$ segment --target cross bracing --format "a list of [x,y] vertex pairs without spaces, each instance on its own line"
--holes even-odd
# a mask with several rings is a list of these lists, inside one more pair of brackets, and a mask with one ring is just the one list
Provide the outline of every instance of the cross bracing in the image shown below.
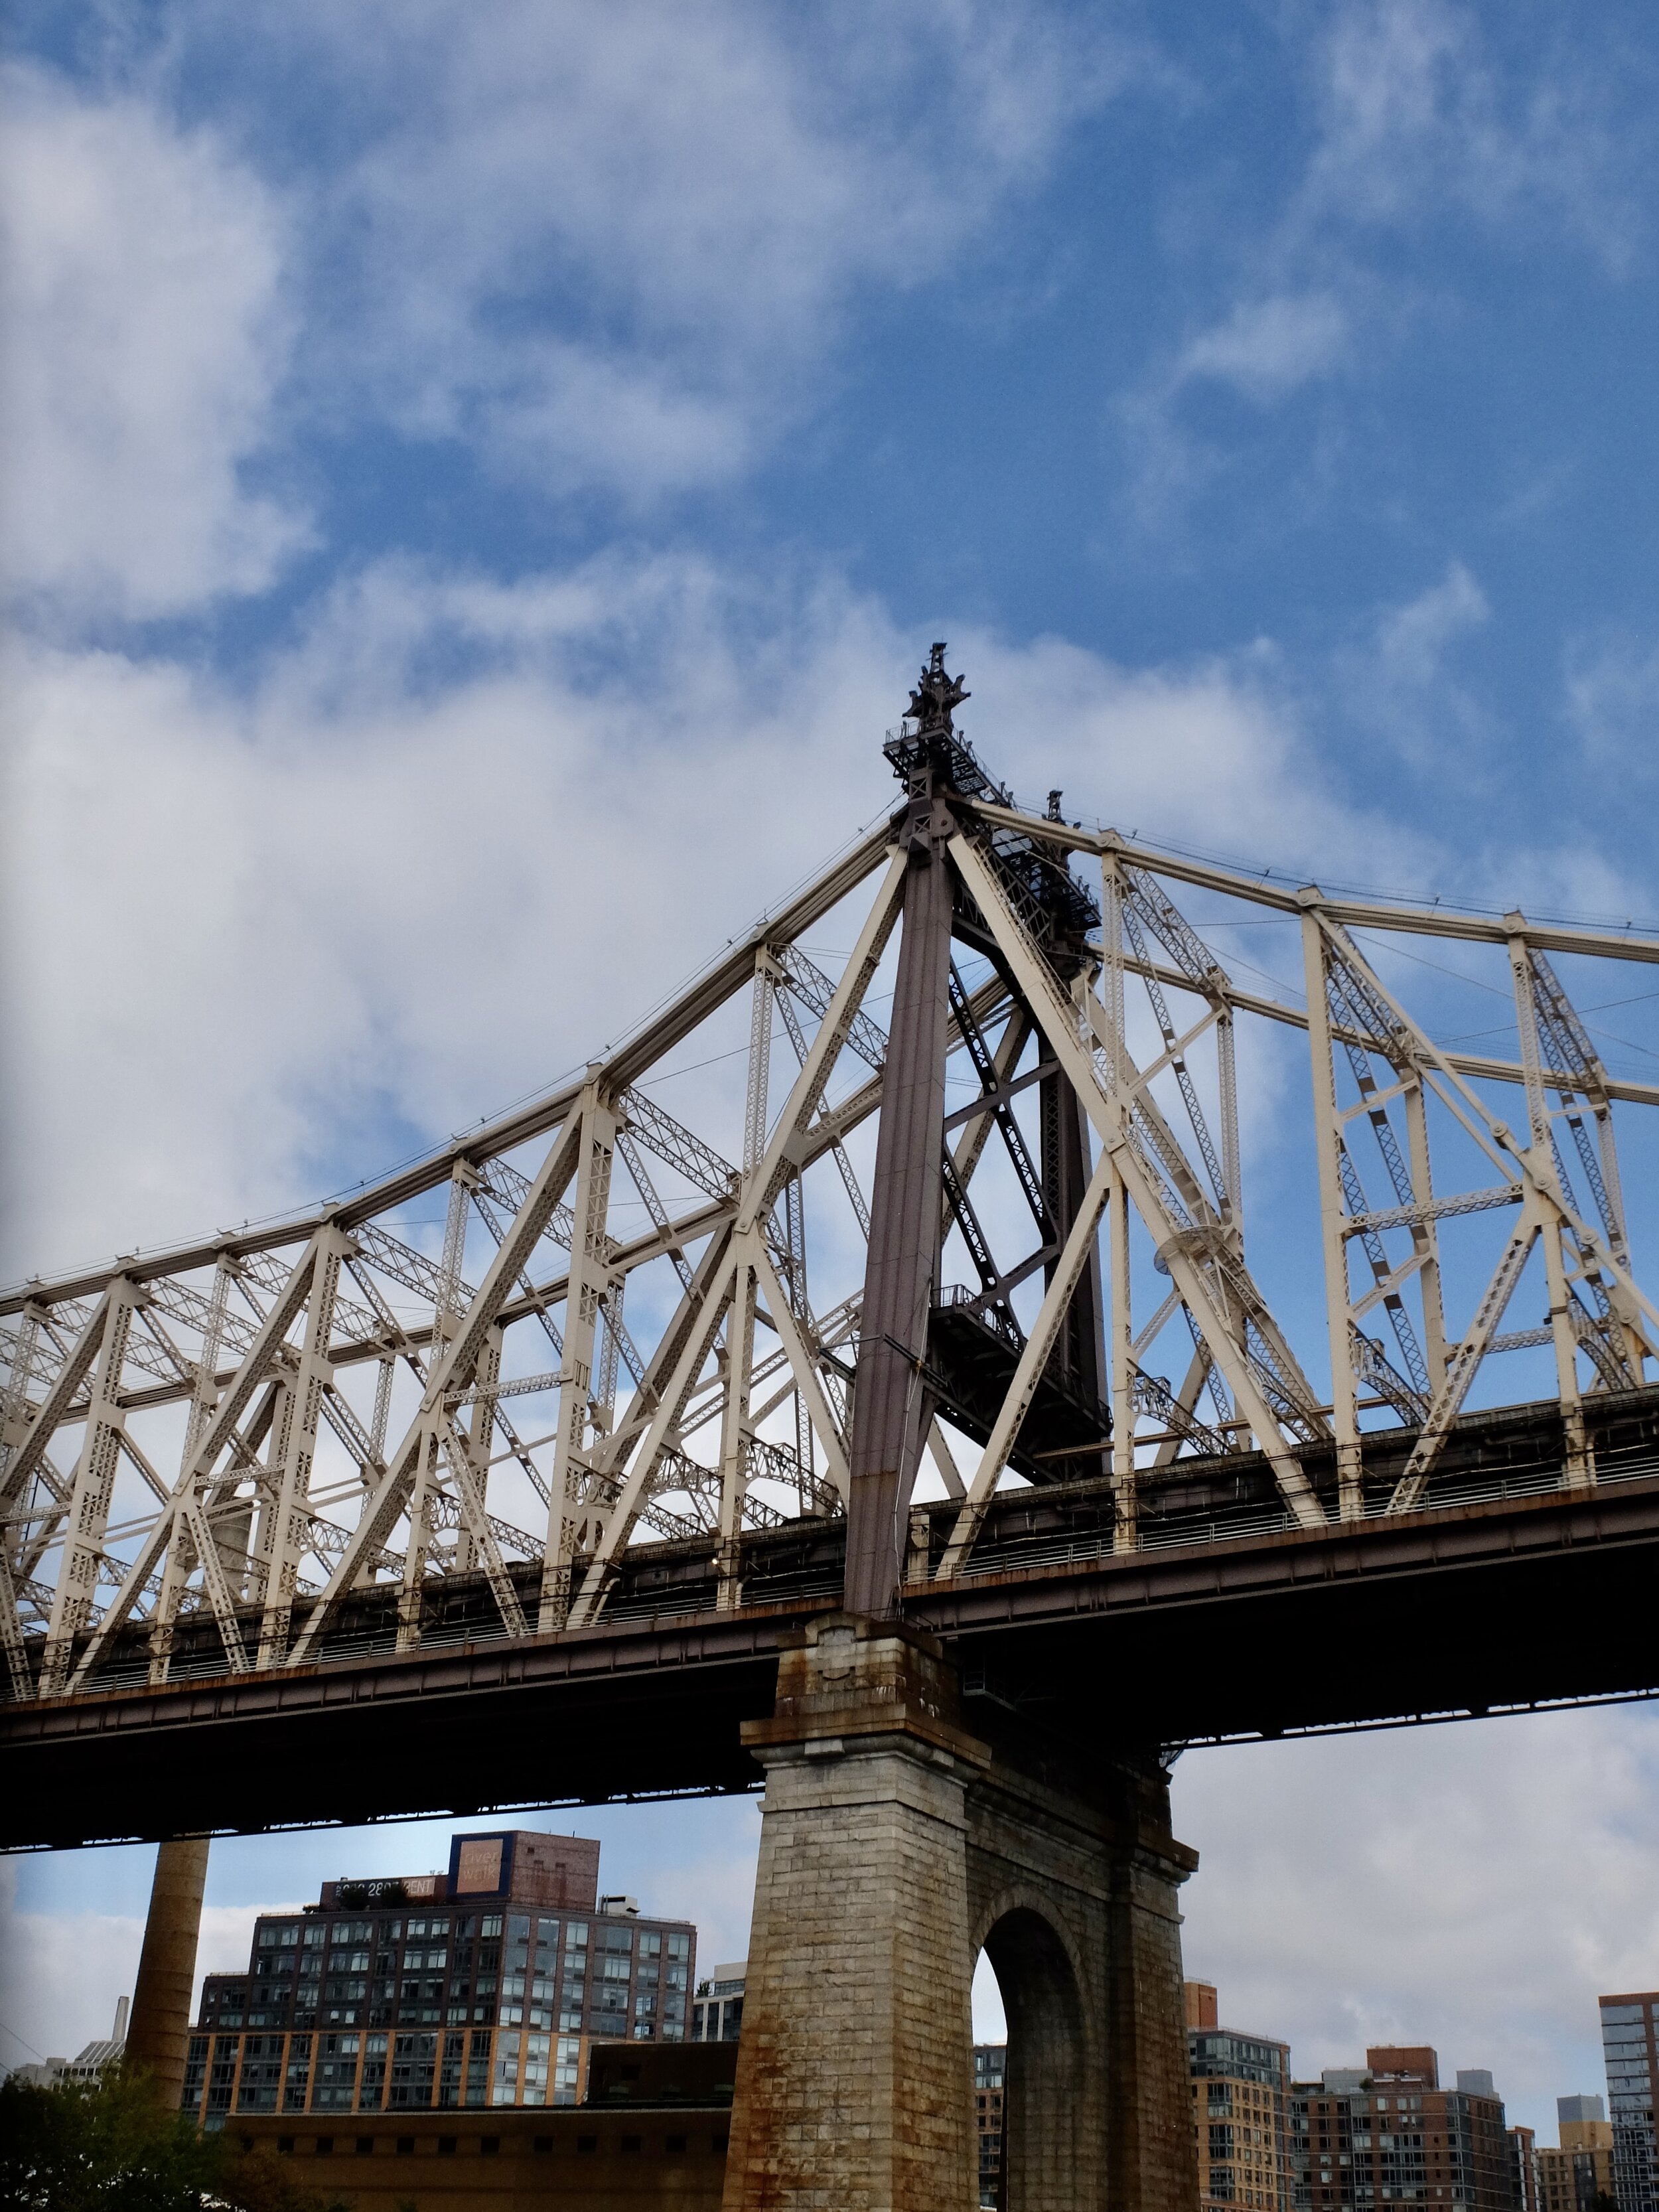
[[[1022,810],[985,773],[926,691],[887,749],[912,800],[577,1082],[315,1214],[23,1288],[0,1301],[5,1671],[11,1697],[79,1695],[143,1669],[260,1673],[314,1662],[368,1593],[398,1650],[420,1648],[447,1587],[477,1590],[477,1633],[526,1638],[594,1627],[606,1616],[623,1563],[653,1543],[712,1547],[717,1609],[742,1609],[750,1540],[845,1517],[880,1390],[893,1401],[894,1515],[945,1495],[898,1532],[907,1585],[974,1575],[989,1505],[1012,1486],[1107,1485],[1119,1552],[1152,1543],[1172,1471],[1262,1467],[1290,1527],[1432,1509],[1449,1438],[1475,1406],[1505,1403],[1504,1359],[1547,1355],[1566,1487],[1597,1485],[1595,1404],[1648,1387],[1659,1318],[1636,1273],[1617,1147],[1622,1118],[1659,1103],[1659,1088],[1610,1074],[1573,994],[1583,963],[1659,961],[1652,939],[1325,896]],[[1259,1030],[1303,1035],[1310,1296],[1250,1206],[1249,1127]],[[1486,962],[1510,994],[1512,1054],[1444,1044],[1389,948],[1431,938]],[[933,1084],[932,1177],[911,1227],[922,1309],[864,1326],[899,1203],[885,1120],[915,1115],[921,1082]],[[921,1049],[900,953],[916,921],[917,777],[933,778],[938,1045]],[[1274,916],[1297,944],[1302,1003],[1261,990],[1232,952],[1226,916]],[[1368,1474],[1366,1438],[1396,1434],[1385,1485]]]

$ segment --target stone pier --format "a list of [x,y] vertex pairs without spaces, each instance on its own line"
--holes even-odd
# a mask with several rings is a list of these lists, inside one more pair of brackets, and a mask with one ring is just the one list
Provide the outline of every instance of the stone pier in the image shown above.
[[1177,1890],[1197,1861],[1170,1833],[1161,1770],[1082,1761],[994,1726],[983,1737],[966,1726],[954,1670],[933,1639],[896,1625],[839,1614],[814,1624],[781,1659],[775,1715],[744,1732],[768,1778],[724,2212],[965,2212],[977,2203],[977,2146],[970,2102],[970,1980],[980,1948],[991,1954],[1010,2021],[1003,2198],[1008,2212],[1193,2212],[1198,2198],[1182,1994]]

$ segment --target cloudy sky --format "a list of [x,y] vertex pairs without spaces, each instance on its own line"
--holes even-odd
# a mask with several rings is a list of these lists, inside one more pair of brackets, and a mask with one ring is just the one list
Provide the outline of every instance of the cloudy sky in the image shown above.
[[[1186,8],[894,0],[812,11],[752,1],[301,1],[255,11],[212,0],[14,0],[3,80],[0,562],[7,604],[3,1274],[10,1280],[266,1212],[349,1183],[575,1066],[889,801],[878,744],[929,641],[947,636],[975,693],[969,730],[1019,792],[1212,851],[1344,882],[1618,921],[1659,918],[1651,835],[1659,697],[1658,27],[1644,0],[1605,0],[1593,27],[1539,0],[1261,0]],[[1659,1728],[1640,1710],[1187,1757],[1176,1811],[1205,1863],[1188,1893],[1190,1967],[1221,1982],[1228,2018],[1290,2039],[1307,2069],[1397,2035],[1493,2069],[1522,2116],[1599,2082],[1595,1993],[1659,1981]],[[130,1984],[149,1855],[115,1852],[12,1868],[0,2022],[33,2047],[74,2050]],[[742,1950],[753,1808],[581,1816],[620,1883],[703,1922],[707,1953]],[[327,1874],[440,1863],[441,1841],[408,1830],[222,1846],[213,1869],[209,1962],[231,1964],[256,1905],[303,1898]],[[1651,1073],[1656,1037],[1637,1008],[1604,1048],[1628,1073]]]

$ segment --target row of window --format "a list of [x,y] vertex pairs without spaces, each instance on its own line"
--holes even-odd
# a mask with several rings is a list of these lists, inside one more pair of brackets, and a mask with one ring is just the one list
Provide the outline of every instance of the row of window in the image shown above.
[[479,1916],[419,1915],[389,1918],[324,1920],[318,1918],[284,1923],[261,1921],[256,1937],[256,1950],[276,1951],[344,1946],[376,1941],[386,1942],[449,1936],[453,1929],[457,1937],[501,1937],[504,1921],[500,1912]]
[[[362,2111],[574,2103],[579,2094],[581,2040],[578,2034],[483,2031],[463,2033],[386,2033],[192,2037],[189,2048],[182,2105],[215,2123],[234,2110],[240,2112]],[[635,2022],[634,2039],[653,2039],[653,2024]],[[682,2031],[665,2024],[661,2039],[679,2040]]]
[[[660,2138],[661,2152],[667,2156],[684,2155],[707,2147],[709,2155],[722,2156],[728,2151],[729,2132],[720,2129],[706,2136],[693,2137],[689,2131],[669,2131]],[[331,2157],[349,2148],[358,2156],[374,2156],[380,2139],[369,2135],[350,2138],[317,2136],[312,2146],[313,2154]],[[624,2132],[615,2139],[615,2148],[623,2155],[642,2154],[657,2148],[657,2141],[641,2133]],[[596,2132],[574,2135],[570,2145],[577,2155],[592,2155],[600,2150],[600,2137]],[[461,2150],[461,2137],[441,2135],[434,2142],[437,2155],[454,2155]],[[556,2138],[550,2135],[533,2136],[531,2146],[532,2155],[550,2155],[556,2150]],[[502,2148],[501,2136],[484,2136],[476,2140],[478,2154],[499,2155]],[[393,2137],[390,2148],[399,2156],[414,2156],[417,2151],[415,2136]],[[296,2152],[296,2136],[278,2136],[276,2146],[279,2154],[290,2155]]]

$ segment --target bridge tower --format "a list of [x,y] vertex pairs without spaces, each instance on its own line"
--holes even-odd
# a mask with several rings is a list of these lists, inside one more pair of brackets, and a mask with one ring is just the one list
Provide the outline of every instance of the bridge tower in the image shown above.
[[[907,864],[852,1421],[844,1611],[799,1630],[781,1657],[774,1717],[745,1725],[744,1740],[766,1771],[763,1832],[725,2203],[726,2212],[830,2206],[862,2212],[959,2212],[974,2202],[977,2144],[969,2110],[970,1986],[979,1950],[989,1953],[1005,1996],[1010,2034],[1003,2166],[1006,2212],[1187,2212],[1196,2200],[1176,1895],[1196,1858],[1170,1834],[1166,1777],[1155,1755],[1101,1757],[1095,1747],[1046,1742],[1018,1717],[981,1698],[969,1719],[957,1674],[939,1643],[896,1619],[906,1565],[910,1498],[942,1389],[955,1408],[1006,1390],[1021,1338],[945,1139],[945,1061],[953,1015],[988,1094],[1008,1079],[980,1043],[951,957],[955,941],[1006,963],[950,854],[962,800],[1000,798],[952,725],[965,691],[936,644],[888,755],[906,790],[893,832]],[[1001,1119],[1035,1219],[1046,1279],[1071,1267],[1073,1294],[1028,1399],[1060,1423],[1076,1474],[1110,1472],[1095,1209],[1083,1223],[1090,1157],[1078,1095],[1062,1069],[1043,1062],[1040,1162],[1032,1162],[1004,1100]],[[999,859],[1061,990],[1089,966],[1085,933],[1100,915],[1063,865],[1023,844]],[[939,1302],[941,1240],[953,1220],[981,1269],[979,1298],[947,1310]]]

